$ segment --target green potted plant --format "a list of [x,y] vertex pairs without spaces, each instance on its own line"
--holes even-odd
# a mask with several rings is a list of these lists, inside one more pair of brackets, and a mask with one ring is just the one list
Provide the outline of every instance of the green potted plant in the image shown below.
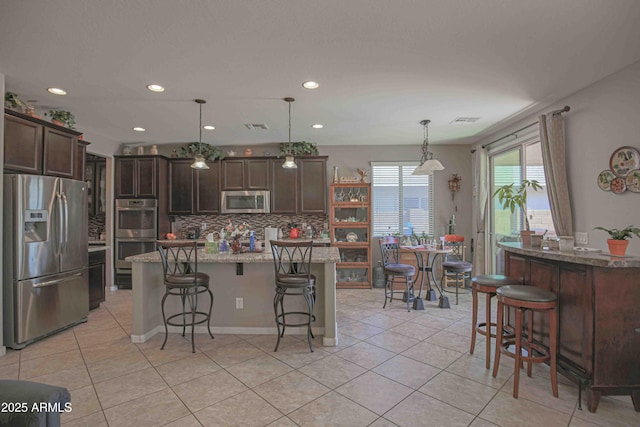
[[5,101],[5,107],[14,110],[19,110],[17,109],[22,108],[26,107],[25,103],[20,99],[16,93],[12,92],[5,92],[4,103]]
[[64,110],[57,109],[55,110],[50,110],[44,115],[51,117],[52,123],[61,126],[65,126],[71,129],[75,129],[75,116],[71,112]]
[[501,203],[504,209],[509,209],[513,214],[517,206],[519,208],[524,212],[525,224],[526,229],[521,231],[521,238],[523,246],[531,246],[531,236],[533,233],[530,229],[528,217],[526,213],[527,191],[530,188],[534,190],[542,189],[542,187],[537,180],[530,180],[524,179],[518,187],[513,183],[501,186],[494,192],[493,196],[498,198],[499,203]]
[[610,229],[602,227],[594,227],[594,229],[600,230],[608,232],[611,238],[607,240],[609,250],[612,255],[624,256],[629,243],[628,239],[632,238],[635,235],[640,238],[640,228],[631,225],[621,229],[614,228]]
[[202,154],[206,160],[211,161],[224,158],[224,155],[220,149],[210,144],[194,142],[187,145],[188,146],[180,148],[180,157],[193,157],[197,154]]
[[295,156],[308,155],[317,156],[319,152],[316,144],[314,143],[303,141],[298,141],[300,142],[282,143],[279,146],[281,156],[291,155]]

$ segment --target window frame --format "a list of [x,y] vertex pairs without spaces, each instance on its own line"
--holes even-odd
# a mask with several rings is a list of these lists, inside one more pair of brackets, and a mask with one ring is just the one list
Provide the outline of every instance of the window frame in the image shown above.
[[[434,180],[433,172],[427,175],[421,175],[411,176],[412,171],[419,166],[419,162],[410,162],[393,161],[389,162],[371,162],[371,195],[372,199],[371,208],[371,233],[374,238],[379,238],[389,234],[394,235],[398,233],[402,235],[408,235],[405,225],[408,218],[404,217],[406,199],[405,196],[405,187],[418,187],[421,185],[404,185],[407,177],[411,177],[416,180],[425,179],[426,181],[422,187],[426,192],[425,196],[427,208],[423,208],[427,213],[427,226],[424,231],[426,235],[431,237],[435,235],[435,203]],[[380,185],[376,186],[376,181],[382,179],[376,172],[376,168],[382,167],[386,168],[393,167],[397,167],[397,179],[398,191],[396,195],[396,199],[398,210],[398,218],[397,229],[387,230],[381,230],[380,227],[388,227],[386,223],[376,228],[376,187],[380,188]],[[423,227],[412,228],[415,235],[422,235]]]

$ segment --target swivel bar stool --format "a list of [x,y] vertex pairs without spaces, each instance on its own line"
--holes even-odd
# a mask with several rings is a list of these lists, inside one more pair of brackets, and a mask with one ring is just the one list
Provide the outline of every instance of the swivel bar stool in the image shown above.
[[[313,245],[313,241],[299,242],[286,242],[270,240],[270,243],[274,261],[276,292],[274,298],[274,311],[278,334],[277,343],[273,352],[277,352],[281,336],[283,338],[286,326],[307,326],[307,340],[311,352],[313,352],[312,340],[314,336],[311,329],[311,324],[316,321],[313,312],[315,300],[315,276],[311,274],[311,262]],[[294,311],[284,312],[284,299],[285,295],[298,295],[303,296],[307,306],[307,311]],[[302,317],[303,323],[292,323],[287,321],[287,317]]]
[[[385,288],[385,300],[383,310],[386,306],[388,298],[392,302],[394,293],[402,293],[407,305],[407,311],[410,311],[411,303],[413,299],[414,281],[414,277],[416,273],[415,267],[411,265],[399,263],[399,246],[396,240],[387,239],[387,240],[382,239],[379,241],[381,251],[386,283]],[[403,278],[405,286],[404,291],[395,290],[395,283],[398,278]]]
[[[491,298],[496,295],[497,289],[503,286],[520,284],[519,280],[510,278],[503,275],[479,275],[472,278],[472,295],[473,299],[472,330],[470,350],[470,354],[474,353],[477,333],[486,337],[486,369],[490,369],[491,347],[491,337],[497,337],[491,330],[492,326],[497,326],[496,323],[491,322]],[[486,303],[485,322],[478,323],[478,305],[480,293],[484,294]],[[507,337],[513,337],[509,333]]]
[[[197,241],[157,241],[158,249],[162,260],[164,276],[165,292],[161,303],[162,313],[165,329],[165,337],[161,350],[165,347],[168,336],[168,325],[182,327],[182,336],[185,336],[186,326],[191,326],[191,332],[192,352],[195,353],[194,329],[196,325],[206,322],[209,335],[214,339],[210,328],[210,324],[213,302],[213,295],[209,287],[209,276],[204,273],[198,272],[197,249]],[[165,302],[168,296],[179,296],[182,303],[182,312],[166,317],[165,310]],[[207,293],[210,298],[209,312],[197,311],[198,294]],[[189,312],[185,310],[185,300],[189,301]],[[172,321],[178,317],[182,317],[181,321]],[[191,315],[190,321],[186,318],[187,314]],[[196,316],[203,317],[196,322]]]
[[[527,375],[531,378],[532,368],[532,363],[550,362],[550,373],[553,396],[558,398],[557,372],[556,368],[558,315],[557,310],[557,295],[552,292],[532,286],[512,285],[499,287],[496,292],[498,301],[497,326],[499,332],[503,327],[504,312],[510,308],[515,309],[515,323],[514,338],[503,339],[503,334],[496,334],[496,350],[493,373],[493,377],[497,376],[501,352],[515,359],[513,397],[518,398],[519,374],[523,362],[527,362]],[[548,332],[549,342],[549,347],[533,341],[533,331],[534,311],[543,311],[549,313],[549,328]],[[528,324],[526,340],[523,336],[523,319],[526,311],[531,313]],[[515,352],[511,353],[508,348],[515,343]],[[526,351],[526,356],[522,354],[523,347]]]

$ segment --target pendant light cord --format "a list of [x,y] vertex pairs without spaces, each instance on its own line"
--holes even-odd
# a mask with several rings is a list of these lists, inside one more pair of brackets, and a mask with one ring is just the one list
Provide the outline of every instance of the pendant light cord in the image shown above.
[[288,139],[289,153],[290,155],[292,150],[291,139],[291,102],[288,102],[289,119],[288,130]]
[[202,103],[200,103],[199,106],[200,107],[199,114],[199,155],[201,155],[202,134]]

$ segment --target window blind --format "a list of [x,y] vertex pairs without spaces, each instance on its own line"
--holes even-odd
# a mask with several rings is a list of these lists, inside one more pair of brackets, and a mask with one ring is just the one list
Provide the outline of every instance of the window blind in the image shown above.
[[423,233],[427,235],[434,235],[434,229],[433,174],[412,176],[412,172],[419,165],[415,163],[395,162],[372,162],[372,232],[375,237],[398,233],[404,235],[415,234],[419,236]]

